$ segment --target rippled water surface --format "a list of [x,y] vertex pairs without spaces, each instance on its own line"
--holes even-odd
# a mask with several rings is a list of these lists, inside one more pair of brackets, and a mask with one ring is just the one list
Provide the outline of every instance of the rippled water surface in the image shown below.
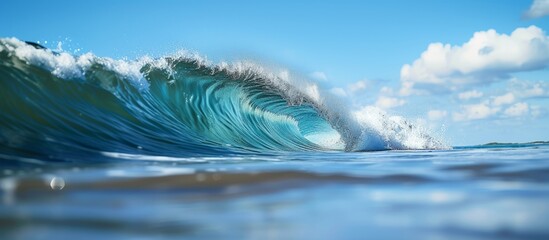
[[45,163],[22,159],[5,159],[1,174],[0,235],[2,239],[151,239],[363,239],[367,238],[386,239],[549,239],[549,146],[542,144],[505,145],[457,148],[443,151],[390,151],[355,153],[326,152],[210,157],[177,158],[109,153],[111,157],[119,157],[114,163],[85,165],[64,163]]

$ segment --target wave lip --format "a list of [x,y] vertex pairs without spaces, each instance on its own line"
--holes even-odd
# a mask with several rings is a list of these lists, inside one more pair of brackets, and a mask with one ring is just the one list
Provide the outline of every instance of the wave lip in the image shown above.
[[[336,150],[359,151],[369,150],[439,148],[444,146],[420,131],[400,131],[409,123],[372,111],[364,115],[351,111],[342,103],[322,90],[318,85],[292,75],[286,70],[273,70],[254,63],[244,62],[212,64],[197,55],[182,52],[155,59],[145,57],[134,61],[116,60],[96,56],[90,53],[77,56],[64,52],[55,53],[47,49],[38,49],[15,38],[0,39],[0,93],[8,100],[0,103],[0,108],[4,114],[0,117],[0,137],[2,152],[31,157],[45,155],[62,160],[60,156],[76,156],[106,152],[145,154],[160,156],[188,156],[270,151],[315,151]],[[382,130],[389,126],[391,131]]]

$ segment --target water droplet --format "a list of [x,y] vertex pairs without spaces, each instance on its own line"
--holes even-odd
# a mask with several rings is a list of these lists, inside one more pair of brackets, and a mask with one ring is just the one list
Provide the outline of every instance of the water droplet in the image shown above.
[[1,189],[6,192],[12,192],[16,187],[16,183],[15,179],[11,178],[0,179],[0,189]]
[[196,174],[195,179],[199,182],[205,181],[207,177],[205,174],[199,173],[200,174]]
[[5,179],[0,179],[0,190],[2,190],[3,194],[1,194],[0,195],[2,195],[2,200],[3,204],[8,205],[12,205],[15,201],[15,196],[14,192],[17,187],[17,183],[15,179],[13,178],[3,178]]
[[65,186],[65,182],[63,178],[59,177],[53,177],[50,183],[50,188],[51,186],[52,190],[62,190]]

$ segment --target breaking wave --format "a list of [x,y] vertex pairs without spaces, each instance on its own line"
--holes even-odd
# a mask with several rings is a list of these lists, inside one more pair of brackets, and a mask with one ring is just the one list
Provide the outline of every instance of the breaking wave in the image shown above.
[[270,151],[362,151],[392,149],[438,149],[447,147],[420,128],[414,126],[401,117],[391,117],[373,108],[365,108],[359,111],[353,111],[340,101],[327,93],[314,83],[295,77],[283,70],[275,71],[251,62],[222,63],[212,64],[195,54],[178,53],[154,59],[147,57],[132,61],[98,57],[90,53],[74,55],[33,46],[14,38],[0,39],[0,110],[0,152],[5,156],[61,160],[80,158],[87,159],[100,153],[120,153],[162,156],[197,156]]

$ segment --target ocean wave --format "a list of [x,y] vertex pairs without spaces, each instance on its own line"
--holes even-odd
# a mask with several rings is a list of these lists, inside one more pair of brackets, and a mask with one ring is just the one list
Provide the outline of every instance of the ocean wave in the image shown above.
[[104,152],[147,154],[159,156],[186,156],[252,153],[271,151],[359,151],[394,149],[438,149],[447,147],[420,127],[414,126],[401,117],[390,116],[377,109],[369,107],[354,111],[314,83],[294,76],[286,70],[273,70],[252,62],[211,63],[196,54],[181,52],[159,58],[144,57],[135,61],[117,60],[96,56],[90,53],[79,55],[36,48],[15,38],[0,39],[0,95],[4,98],[1,102],[0,133],[1,152],[26,157],[34,157],[61,160],[99,156]]

